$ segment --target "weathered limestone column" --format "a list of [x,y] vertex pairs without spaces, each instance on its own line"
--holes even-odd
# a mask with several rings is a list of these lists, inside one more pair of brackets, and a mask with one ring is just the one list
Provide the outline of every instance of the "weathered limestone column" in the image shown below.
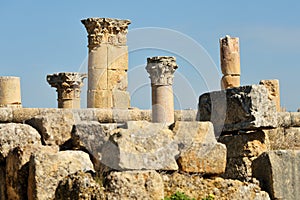
[[50,75],[47,75],[47,82],[53,87],[57,88],[58,97],[57,102],[58,100],[58,108],[80,108],[80,98],[81,88],[83,85],[83,79],[87,77],[87,75],[86,74],[67,72],[65,73],[58,73]]
[[174,74],[175,71],[178,67],[176,63],[176,57],[151,57],[147,59],[147,63],[146,70],[150,75],[152,91],[152,122],[169,123],[174,123],[174,102],[173,91],[172,87]]
[[127,38],[126,38],[128,26],[131,22],[128,20],[124,20],[105,18],[89,18],[81,21],[84,25],[88,33],[88,46],[89,50],[88,65],[88,83],[87,106],[89,108],[130,108],[130,96],[127,91],[128,82],[127,78],[128,62],[128,47],[126,46]]
[[268,97],[269,99],[274,101],[276,105],[276,108],[278,112],[281,112],[280,99],[280,93],[279,80],[275,80],[277,79],[273,80],[262,80],[260,81],[260,85],[264,85],[268,90]]
[[4,77],[0,77],[0,107],[22,107],[21,102],[21,94],[20,83],[20,79],[19,77],[3,76]]
[[221,82],[221,87],[222,89],[226,89],[240,86],[240,72],[241,74],[240,67],[240,61],[239,42],[239,38],[231,38],[230,36],[226,35],[225,37],[220,39],[220,54],[221,68],[223,75]]

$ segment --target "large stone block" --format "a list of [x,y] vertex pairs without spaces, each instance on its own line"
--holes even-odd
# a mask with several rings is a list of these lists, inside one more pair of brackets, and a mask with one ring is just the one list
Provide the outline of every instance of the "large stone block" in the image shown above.
[[92,177],[89,173],[81,172],[83,171],[78,171],[77,173],[71,174],[67,176],[62,180],[60,182],[56,190],[55,195],[55,200],[64,200],[68,199],[75,200],[80,200],[84,199],[91,200],[104,200],[105,198],[105,194],[103,190],[104,190]]
[[108,166],[115,169],[122,170],[140,170],[144,169],[155,170],[177,170],[178,166],[176,162],[176,157],[179,153],[178,149],[178,145],[172,141],[174,134],[170,129],[158,127],[157,124],[153,124],[148,122],[144,122],[147,124],[143,128],[135,129],[117,129],[113,131],[109,141],[103,148],[103,152],[107,152],[108,153],[103,153],[102,162]]
[[88,71],[89,76],[88,79],[88,89],[91,90],[107,90],[108,86],[108,74],[107,69],[89,68]]
[[4,160],[7,156],[9,152],[17,146],[22,147],[29,145],[36,145],[41,144],[41,138],[39,134],[35,129],[28,125],[24,124],[6,123],[8,124],[0,124],[0,163],[5,161]]
[[227,159],[226,170],[222,177],[227,178],[233,179],[237,179],[243,181],[247,181],[251,180],[252,176],[252,171],[251,167],[252,161],[264,152],[268,151],[269,147],[269,142],[267,133],[262,130],[257,131],[243,131],[237,132],[239,133],[235,135],[231,135],[219,136],[218,141],[226,145],[227,149]]
[[12,122],[13,118],[13,109],[11,108],[4,108],[0,107],[0,121],[3,122]]
[[[73,126],[72,133],[72,148],[78,149],[82,149],[88,153],[92,159],[94,166],[97,171],[101,169],[102,165],[101,165],[101,161],[103,157],[103,147],[106,142],[108,142],[109,138],[109,132],[114,129],[117,128],[117,124],[110,124],[102,125],[98,122],[87,122],[82,121],[77,123]],[[103,164],[109,165],[106,163],[102,163]]]
[[215,137],[213,124],[210,122],[190,122],[176,121],[172,130],[175,134],[174,140],[179,146],[182,152],[183,151],[187,149],[195,143],[198,144],[202,144],[207,145],[216,144],[217,142]]
[[291,126],[294,127],[300,127],[300,112],[291,112]]
[[[88,63],[89,68],[103,69],[107,69],[108,62],[107,57],[108,59],[108,46],[110,46],[106,44],[102,44],[98,46],[97,47],[92,49],[93,50],[89,50]],[[87,75],[90,76],[90,74]]]
[[108,86],[108,90],[117,90],[126,91],[128,86],[128,81],[127,72],[124,70],[108,70],[107,81]]
[[268,92],[268,98],[273,101],[275,102],[276,108],[279,113],[281,109],[280,102],[280,95],[279,80],[262,80],[261,79],[260,84],[265,86],[267,88]]
[[89,158],[88,154],[81,151],[62,151],[57,153],[53,153],[45,151],[36,152],[31,155],[29,163],[28,193],[28,200],[50,200],[54,199],[56,190],[60,181],[65,177],[78,171],[84,171],[94,170],[93,165]]
[[128,109],[130,106],[130,97],[129,92],[125,91],[115,90],[113,91],[112,92],[113,107],[115,108],[124,109]]
[[253,162],[252,166],[253,170],[253,174],[260,182],[262,189],[268,192],[272,199],[277,199],[294,200],[299,198],[300,194],[299,186],[300,184],[300,178],[299,174],[300,168],[300,150],[277,150],[275,151],[270,151],[263,154]]
[[264,130],[260,130],[256,131],[248,131],[244,132],[242,131],[240,132],[236,135],[229,135],[219,136],[218,141],[226,145],[227,149],[227,156],[228,158],[249,157],[257,157],[264,152],[268,151],[269,145],[268,137]]
[[213,122],[217,136],[223,131],[250,130],[266,127],[277,127],[277,114],[276,107],[274,102],[268,99],[268,93],[266,88],[262,85],[252,85],[250,86],[243,86],[238,88],[234,88],[215,92],[206,93],[200,96],[199,101],[198,116],[198,120],[203,121],[209,121]]
[[26,123],[37,129],[41,135],[43,143],[47,145],[61,145],[71,138],[71,133],[72,127],[75,122],[73,114],[71,110],[55,109],[57,110],[51,110],[45,111],[45,113],[35,117],[31,119],[26,121]]
[[12,112],[13,114],[13,122],[18,123],[22,123],[28,119],[32,118],[38,115],[39,115],[39,109],[37,108],[15,108],[15,110],[14,108]]
[[177,172],[170,174],[161,174],[164,182],[164,187],[165,197],[173,194],[178,191],[184,193],[192,198],[199,199],[208,199],[208,195],[213,195],[215,200],[270,200],[269,195],[265,192],[261,190],[259,186],[253,183],[246,182],[242,182],[237,180],[225,179],[217,177],[211,179],[202,177],[197,174],[193,175],[189,174],[180,174]]
[[291,149],[297,150],[295,149],[300,149],[300,129],[299,127],[295,127],[285,128],[279,127],[281,128],[265,130],[263,131],[267,134],[270,146],[270,150],[281,150],[288,149],[293,150]]
[[44,151],[50,152],[57,153],[59,149],[56,147],[52,146],[32,145],[27,145],[29,146],[21,147],[17,147],[11,151],[10,152],[7,157],[6,162],[6,186],[7,190],[6,190],[8,198],[10,199],[21,200],[27,197],[28,180],[29,174],[29,162],[31,154],[35,152]]
[[113,172],[108,176],[107,180],[108,184],[106,189],[107,193],[107,199],[133,199],[154,200],[160,200],[164,198],[164,186],[163,181],[161,177],[157,172],[153,171],[128,171],[126,172]]
[[210,174],[221,174],[225,172],[226,164],[226,147],[225,145],[220,143],[216,143],[211,146],[200,144],[195,144],[190,147],[185,151],[181,153],[178,159],[178,164],[181,170],[185,172],[192,173]]
[[92,104],[94,108],[112,108],[113,106],[112,95],[112,91],[106,90],[88,90],[88,107],[91,107]]
[[128,70],[128,47],[126,46],[118,46],[108,45],[108,56],[107,54],[108,68],[106,69],[119,70]]

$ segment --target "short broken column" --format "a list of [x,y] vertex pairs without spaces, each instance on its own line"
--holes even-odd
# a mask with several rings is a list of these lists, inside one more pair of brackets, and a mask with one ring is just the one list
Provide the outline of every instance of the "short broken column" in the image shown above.
[[221,68],[223,76],[221,82],[221,87],[222,89],[226,89],[240,86],[240,61],[239,42],[239,38],[235,37],[231,37],[227,35],[225,37],[220,39],[220,54]]
[[87,108],[121,108],[126,109],[130,107],[130,96],[127,91],[128,83],[127,73],[128,67],[128,47],[126,46],[127,38],[126,38],[128,26],[131,22],[129,20],[125,20],[106,18],[88,18],[81,21],[84,25],[88,34],[88,46],[89,50],[88,61],[88,80],[87,103]]
[[146,70],[150,75],[152,91],[152,122],[167,123],[174,123],[174,102],[173,89],[172,87],[174,75],[173,75],[175,71],[178,67],[176,63],[176,57],[163,57],[157,56],[159,57],[153,57],[147,58],[147,63]]
[[6,76],[2,76],[4,77],[0,77],[0,107],[22,107],[21,102],[21,95],[20,82],[20,78],[18,77]]
[[80,108],[80,99],[81,89],[83,85],[83,79],[87,77],[87,75],[86,74],[69,72],[64,72],[66,73],[58,73],[50,75],[47,75],[47,82],[53,87],[57,88],[58,100],[57,98],[58,104],[58,108]]
[[261,80],[259,84],[262,85],[263,85],[267,88],[268,92],[268,98],[273,101],[275,102],[276,106],[276,110],[279,112],[281,112],[280,99],[280,93],[279,80],[273,79],[275,80]]

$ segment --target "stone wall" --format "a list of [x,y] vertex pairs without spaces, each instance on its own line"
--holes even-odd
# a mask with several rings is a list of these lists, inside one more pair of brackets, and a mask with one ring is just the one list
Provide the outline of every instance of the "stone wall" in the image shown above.
[[[263,93],[267,91],[262,84],[258,86],[247,86],[204,94],[200,98],[198,111],[192,110],[175,111],[175,122],[170,125],[166,123],[151,123],[151,111],[135,109],[51,109],[29,108],[0,108],[0,199],[157,199],[162,199],[179,191],[200,200],[210,195],[218,199],[295,199],[298,195],[299,178],[295,175],[299,170],[299,153],[300,113],[276,112],[275,104]],[[225,116],[225,126],[221,126],[218,116]],[[211,113],[217,108],[219,114]],[[226,102],[222,104],[221,99],[225,97]]]

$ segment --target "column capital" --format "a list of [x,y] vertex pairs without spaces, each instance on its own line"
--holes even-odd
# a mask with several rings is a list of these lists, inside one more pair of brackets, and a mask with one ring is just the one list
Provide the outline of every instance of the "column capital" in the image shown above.
[[83,86],[83,79],[87,77],[87,74],[78,73],[74,72],[64,72],[60,73],[57,73],[49,75],[47,75],[47,81],[51,86],[52,87],[59,88],[57,89],[79,88]]
[[89,42],[88,48],[92,48],[103,43],[106,43],[115,45],[122,46],[126,45],[127,40],[126,36],[128,31],[128,26],[131,22],[130,20],[126,20],[107,18],[87,18],[80,21],[84,24],[88,34],[88,44]]
[[154,85],[172,85],[173,83],[174,73],[175,71],[178,67],[176,63],[176,59],[175,57],[163,56],[156,56],[158,57],[153,57],[147,58],[147,64],[146,69],[149,74],[150,74],[151,84]]

